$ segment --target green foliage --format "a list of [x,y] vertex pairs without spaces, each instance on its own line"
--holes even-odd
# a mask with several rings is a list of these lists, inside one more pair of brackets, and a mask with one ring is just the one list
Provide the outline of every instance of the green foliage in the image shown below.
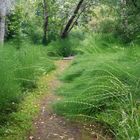
[[[139,39],[140,31],[139,33],[140,18],[139,9],[140,5],[138,1],[136,1],[136,5],[130,0],[124,5],[120,2],[107,0],[108,1],[96,1],[94,3],[90,0],[84,2],[83,6],[81,9],[87,6],[85,10],[80,16],[76,22],[76,24],[83,32],[83,29],[92,31],[100,33],[110,33],[115,34],[117,38],[121,39],[123,42],[128,43],[135,40],[139,43]],[[25,38],[36,44],[41,44],[42,42],[44,30],[43,32],[43,26],[45,21],[44,12],[44,8],[43,1],[39,1],[21,0],[20,2],[16,2],[14,10],[12,10],[10,15],[8,16],[7,25],[8,30],[7,39],[14,38],[18,43]],[[75,4],[78,3],[78,0],[70,0],[60,1],[48,0],[47,3],[47,7],[46,11],[49,16],[48,18],[47,41],[47,45],[52,41],[59,39],[60,33],[63,29],[76,6]]]
[[97,53],[99,53],[101,50],[105,52],[110,50],[110,48],[112,52],[113,48],[115,52],[116,51],[119,45],[120,47],[120,45],[123,46],[123,44],[120,44],[120,41],[115,39],[112,34],[104,34],[106,33],[102,34],[101,33],[95,34],[91,34],[87,33],[85,36],[85,39],[81,42],[79,44],[77,48],[76,49],[77,52],[81,54],[92,54],[96,52]]
[[[7,48],[0,48],[0,125],[7,123],[7,120],[11,118],[9,114],[17,109],[18,104],[24,96],[25,91],[34,89],[37,85],[38,78],[41,74],[45,74],[52,70],[54,66],[48,56],[63,57],[72,56],[78,54],[80,54],[61,78],[66,83],[58,90],[58,94],[64,96],[64,99],[58,102],[54,107],[57,112],[67,117],[98,122],[107,127],[111,132],[115,133],[117,139],[123,140],[128,139],[140,139],[140,111],[139,97],[140,87],[139,78],[140,74],[139,71],[140,67],[139,66],[140,51],[139,46],[133,45],[140,42],[140,3],[138,0],[118,1],[114,0],[100,1],[85,1],[79,12],[80,15],[77,14],[76,25],[74,32],[67,38],[62,40],[59,37],[69,18],[72,14],[79,0],[58,0],[47,0],[47,7],[44,9],[43,1],[21,0],[15,2],[15,7],[7,17],[7,34],[6,39],[11,41],[13,45],[13,49],[7,45]],[[35,44],[41,44],[43,36],[43,27],[45,20],[44,13],[45,9],[47,13],[49,22],[47,32],[47,47],[45,48],[34,46],[30,44],[24,44],[27,40]],[[25,123],[30,117],[23,113],[23,117],[25,115]],[[124,43],[132,43],[126,46],[120,42],[120,39]],[[87,31],[99,33],[90,35]],[[82,14],[82,9],[86,8]],[[81,29],[80,33],[76,31]],[[18,117],[19,113],[15,118]]]
[[80,40],[84,38],[84,34],[80,33],[82,34],[79,33],[79,35],[77,32],[73,32],[69,37],[65,39],[61,39],[54,41],[53,41],[50,43],[49,43],[47,47],[49,57],[50,56],[62,56],[64,57],[71,56],[75,55],[77,51],[76,50],[77,47],[79,46]]
[[121,4],[120,4],[121,6],[116,10],[121,11],[118,14],[117,20],[116,23],[117,23],[116,26],[116,32],[115,32],[117,35],[123,42],[128,43],[132,42],[133,41],[138,39],[138,37],[140,34],[139,27],[140,29],[140,14],[139,12],[140,2],[136,0],[137,1],[130,0],[128,1],[127,1],[125,5]]
[[21,84],[21,86],[25,88],[26,90],[27,86],[29,89],[36,86],[36,81],[39,76],[43,73],[43,74],[47,73],[54,68],[54,66],[50,60],[49,60],[47,56],[47,52],[44,51],[46,51],[45,48],[42,48],[38,46],[33,47],[31,46],[24,46],[24,47],[19,50],[18,49],[17,60],[19,64],[19,67],[17,67],[16,72],[17,80],[19,80]]
[[22,19],[23,21],[22,16],[22,8],[20,6],[16,6],[14,10],[12,11],[11,12],[8,16],[7,18],[7,22],[8,32],[7,30],[8,33],[6,38],[9,40],[10,39],[17,39],[19,42],[21,39],[21,29]]
[[41,74],[45,74],[54,69],[54,66],[51,60],[48,58],[47,53],[45,48],[35,46],[31,46],[31,44],[27,44],[17,50],[13,47],[12,47],[7,44],[4,48],[0,47],[0,66],[1,64],[0,71],[0,113],[1,111],[0,118],[0,124],[6,123],[6,119],[11,119],[7,117],[10,113],[16,110],[18,102],[20,102],[20,99],[25,96],[23,96],[22,91],[29,90],[37,86],[36,82],[38,78]]
[[[137,1],[128,0],[120,1],[112,1],[108,0],[106,1],[99,1],[100,5],[96,5],[92,10],[91,8],[91,13],[87,16],[89,17],[88,26],[89,30],[92,31],[100,33],[111,33],[115,35],[115,37],[119,39],[125,43],[129,43],[136,40],[139,40],[140,31],[139,33],[140,17],[139,8],[140,3]],[[135,2],[136,4],[136,5],[134,4]]]
[[81,42],[81,50],[83,54],[78,56],[77,57],[69,68],[61,77],[61,80],[63,80],[64,84],[58,91],[58,95],[64,96],[62,100],[57,102],[54,106],[55,111],[59,114],[63,115],[69,118],[86,121],[93,122],[98,122],[104,126],[112,133],[116,136],[116,139],[124,140],[133,138],[137,140],[140,136],[139,129],[140,125],[139,120],[140,113],[138,109],[140,105],[139,102],[140,97],[139,94],[140,90],[139,79],[139,62],[140,54],[139,56],[140,48],[135,46],[125,47],[120,47],[123,44],[115,43],[115,39],[111,38],[107,35],[103,35],[98,37],[94,35],[85,39],[85,40]]
[[[22,0],[19,2],[18,0],[15,5],[16,5],[15,8],[9,16],[8,21],[9,34],[7,38],[13,38],[13,37],[19,41],[19,37],[25,38],[36,44],[41,44],[42,42],[44,30],[45,16],[44,12],[46,11],[48,16],[48,20],[47,39],[47,44],[51,42],[53,40],[57,40],[59,37],[61,32],[65,26],[69,18],[73,12],[77,3],[78,3],[78,0],[70,0],[60,1],[52,0],[46,1],[47,5],[46,9],[44,9],[44,2],[42,1],[38,1]],[[82,19],[80,20],[78,25],[82,25],[86,26]],[[90,1],[86,2],[85,1],[84,5],[88,4],[89,2]],[[20,32],[19,34],[19,30],[20,28]],[[83,25],[82,23],[83,21]]]
[[111,33],[115,31],[115,22],[112,20],[107,19],[105,20],[100,23],[98,29],[99,27],[98,32],[105,33]]
[[0,113],[1,111],[0,117],[0,121],[1,123],[5,123],[5,119],[7,119],[7,115],[6,117],[5,114],[9,114],[14,108],[15,110],[16,104],[20,99],[19,97],[21,94],[19,83],[15,80],[15,77],[14,70],[17,66],[16,62],[15,64],[16,59],[14,57],[12,48],[7,51],[6,49],[0,49]]
[[[140,35],[139,29],[139,25],[136,25],[139,23],[135,22],[135,23],[131,21],[130,20],[131,23],[127,25],[127,28],[126,26],[124,30],[124,25],[123,27],[122,23],[120,23],[116,24],[116,25],[115,29],[114,34],[117,38],[121,40],[125,43],[129,43],[136,40],[139,40],[139,33]],[[132,17],[131,18],[130,16],[131,20],[133,20]],[[140,19],[136,20],[137,21]]]
[[9,117],[10,119],[7,124],[7,125],[0,127],[0,139],[3,140],[21,140],[28,139],[28,135],[30,130],[33,129],[32,122],[35,116],[39,113],[40,109],[38,103],[40,99],[45,94],[47,93],[45,92],[47,87],[45,82],[41,84],[39,81],[39,85],[38,89],[33,92],[28,92],[25,97],[24,100],[22,100],[18,106],[18,108],[16,112],[11,113]]
[[115,31],[116,19],[116,12],[115,8],[117,7],[113,7],[113,3],[112,5],[111,3],[112,6],[111,6],[108,4],[103,4],[103,2],[101,2],[101,4],[94,7],[96,8],[93,8],[90,15],[91,15],[91,19],[90,19],[88,24],[89,28],[89,30],[93,30],[94,32],[103,33],[113,33]]

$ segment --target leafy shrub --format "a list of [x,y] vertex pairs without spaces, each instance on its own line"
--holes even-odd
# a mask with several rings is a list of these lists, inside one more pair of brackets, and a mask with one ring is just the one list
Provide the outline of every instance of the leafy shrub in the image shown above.
[[73,54],[72,50],[71,49],[72,46],[71,46],[69,41],[67,40],[56,40],[58,41],[53,41],[47,46],[48,48],[48,55],[53,56],[64,56],[65,57]]
[[115,29],[115,22],[113,20],[107,19],[105,20],[104,20],[98,25],[99,27],[98,26],[99,30],[98,28],[97,32],[102,33],[113,33]]
[[136,40],[140,33],[139,34],[139,29],[138,25],[134,25],[132,24],[128,25],[126,29],[125,30],[122,24],[120,24],[116,26],[116,29],[114,33],[115,37],[116,37],[121,40],[121,41],[125,43],[129,43],[135,40]]
[[23,21],[22,17],[23,19],[22,14],[22,8],[20,6],[16,6],[14,10],[10,12],[12,13],[8,15],[7,20],[7,29],[8,27],[7,31],[8,29],[6,38],[7,40],[14,39],[15,39],[16,42],[18,39],[18,43],[20,39],[21,40],[22,36],[21,38],[21,29],[22,19]]
[[[125,43],[129,43],[137,39],[137,38],[140,34],[140,29],[139,31],[140,25],[140,17],[139,8],[138,8],[139,6],[140,4],[137,0],[136,4],[138,7],[135,7],[135,4],[131,1],[129,1],[126,5],[125,10],[126,10],[124,14],[126,15],[124,16],[125,15],[121,15],[121,11],[118,16],[118,21],[116,21],[117,25],[116,23],[116,29],[115,33],[116,37],[117,37]],[[119,10],[121,10],[120,8]]]
[[84,39],[84,35],[79,33],[79,34],[76,32],[78,31],[74,32],[69,36],[69,37],[65,39],[61,39],[54,41],[52,41],[47,47],[49,57],[50,56],[65,56],[63,57],[71,56],[75,55],[77,53],[76,49],[79,45],[80,44],[80,40]]

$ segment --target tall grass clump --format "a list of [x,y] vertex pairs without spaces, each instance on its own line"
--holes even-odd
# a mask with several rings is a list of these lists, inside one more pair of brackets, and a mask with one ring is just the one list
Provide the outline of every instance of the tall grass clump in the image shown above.
[[62,100],[57,102],[54,106],[54,108],[57,113],[73,119],[84,121],[91,123],[95,122],[103,126],[112,134],[119,140],[134,139],[140,139],[139,131],[140,125],[139,120],[140,116],[139,107],[140,106],[139,102],[140,96],[139,97],[140,87],[139,79],[140,73],[139,71],[140,67],[139,62],[140,54],[139,56],[140,49],[136,46],[122,47],[123,44],[120,44],[112,38],[109,38],[110,35],[95,35],[85,39],[85,40],[81,42],[81,48],[77,50],[83,55],[77,56],[73,62],[70,68],[64,72],[60,79],[64,82],[64,85],[58,89],[58,95],[63,96]]
[[30,90],[38,86],[36,82],[38,79],[40,75],[45,74],[54,69],[54,65],[52,61],[47,55],[47,52],[45,48],[34,46],[29,45],[31,44],[27,44],[18,49],[8,44],[0,48],[0,125],[4,124],[10,119],[9,115],[14,111],[16,111],[19,102],[23,99],[26,94],[22,94],[26,91]]
[[26,47],[22,48],[19,50],[18,51],[16,55],[17,55],[17,63],[19,64],[17,68],[15,69],[15,73],[18,81],[20,82],[21,86],[22,87],[26,89],[31,89],[35,87],[36,87],[36,82],[38,78],[41,74],[43,74],[47,73],[53,69],[54,69],[54,66],[51,60],[48,58],[47,53],[45,48],[43,48],[35,46],[36,47],[30,46],[24,46]]
[[0,124],[5,122],[5,121],[7,118],[8,117],[4,115],[11,113],[13,109],[14,110],[16,106],[14,105],[19,101],[19,97],[21,93],[20,89],[20,85],[19,84],[16,80],[16,79],[15,75],[14,70],[17,66],[17,64],[15,62],[14,52],[13,49],[5,49],[1,48],[0,51]]
[[72,56],[77,54],[76,48],[79,46],[80,40],[84,39],[84,36],[86,36],[82,33],[73,32],[69,37],[64,39],[60,39],[53,41],[50,43],[49,43],[47,47],[48,53],[49,56],[64,57]]

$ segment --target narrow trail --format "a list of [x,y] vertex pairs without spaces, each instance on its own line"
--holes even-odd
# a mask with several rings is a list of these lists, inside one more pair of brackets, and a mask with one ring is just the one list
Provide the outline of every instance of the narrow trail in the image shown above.
[[66,69],[72,60],[65,58],[67,59],[56,61],[56,63],[57,69],[49,75],[42,78],[44,79],[41,80],[44,80],[48,86],[48,88],[46,92],[46,96],[40,101],[40,112],[37,118],[33,121],[33,125],[34,129],[30,134],[29,136],[29,140],[98,140],[92,136],[89,132],[85,130],[80,126],[67,120],[60,116],[55,115],[52,109],[51,104],[60,99],[60,97],[59,97],[54,94],[57,87],[60,86],[61,82],[58,80],[57,76],[65,70],[63,69]]

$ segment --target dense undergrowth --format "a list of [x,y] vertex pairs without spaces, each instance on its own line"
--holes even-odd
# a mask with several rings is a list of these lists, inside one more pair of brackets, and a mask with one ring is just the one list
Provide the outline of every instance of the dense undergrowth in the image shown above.
[[110,34],[78,34],[76,32],[64,40],[59,40],[51,42],[47,47],[42,47],[25,44],[20,46],[20,48],[12,47],[7,43],[4,48],[0,48],[0,100],[1,98],[0,107],[0,139],[10,139],[13,134],[16,140],[18,134],[21,139],[26,139],[26,135],[31,126],[32,118],[37,111],[36,104],[36,100],[38,97],[38,93],[29,91],[31,91],[38,86],[37,82],[40,75],[45,74],[55,68],[53,63],[50,59],[50,56],[61,57],[71,56],[76,54],[75,59],[69,68],[62,74],[60,78],[64,83],[64,85],[58,89],[58,95],[63,96],[63,99],[57,102],[54,106],[56,112],[69,118],[79,121],[99,124],[105,127],[108,132],[114,135],[114,138],[121,140],[133,140],[140,138],[140,98],[139,94],[140,90],[140,84],[139,80],[140,72],[139,73],[140,66],[139,62],[140,56],[140,46],[133,43],[126,45],[117,40]]
[[30,44],[27,44],[21,45],[19,49],[18,49],[13,45],[12,47],[9,43],[4,46],[5,47],[0,47],[0,135],[3,134],[3,126],[7,125],[11,121],[11,117],[14,111],[15,112],[19,107],[19,103],[24,100],[24,99],[29,91],[33,91],[33,89],[37,87],[37,81],[39,77],[40,76],[49,72],[55,68],[55,67],[52,60],[48,57],[47,53],[46,48],[45,48],[38,46],[34,46]]
[[60,38],[48,44],[47,49],[49,57],[50,56],[57,57],[61,57],[59,56],[64,57],[73,56],[77,54],[76,48],[78,47],[81,41],[82,40],[86,37],[85,36],[84,32],[80,31],[82,32],[75,30],[77,31],[75,31],[68,36],[68,37],[64,39],[60,39]]
[[58,89],[58,94],[64,97],[62,100],[57,102],[54,106],[55,111],[59,114],[63,115],[69,118],[85,121],[92,122],[97,122],[102,125],[105,126],[108,131],[113,134],[116,139],[123,140],[135,140],[140,138],[140,100],[140,84],[139,80],[140,72],[139,73],[140,65],[140,49],[138,45],[131,44],[125,45],[121,43],[115,39],[110,35],[103,34],[101,35],[91,35],[86,37],[80,44],[76,49],[79,54],[75,59],[69,68],[60,78],[64,83],[64,85]]

